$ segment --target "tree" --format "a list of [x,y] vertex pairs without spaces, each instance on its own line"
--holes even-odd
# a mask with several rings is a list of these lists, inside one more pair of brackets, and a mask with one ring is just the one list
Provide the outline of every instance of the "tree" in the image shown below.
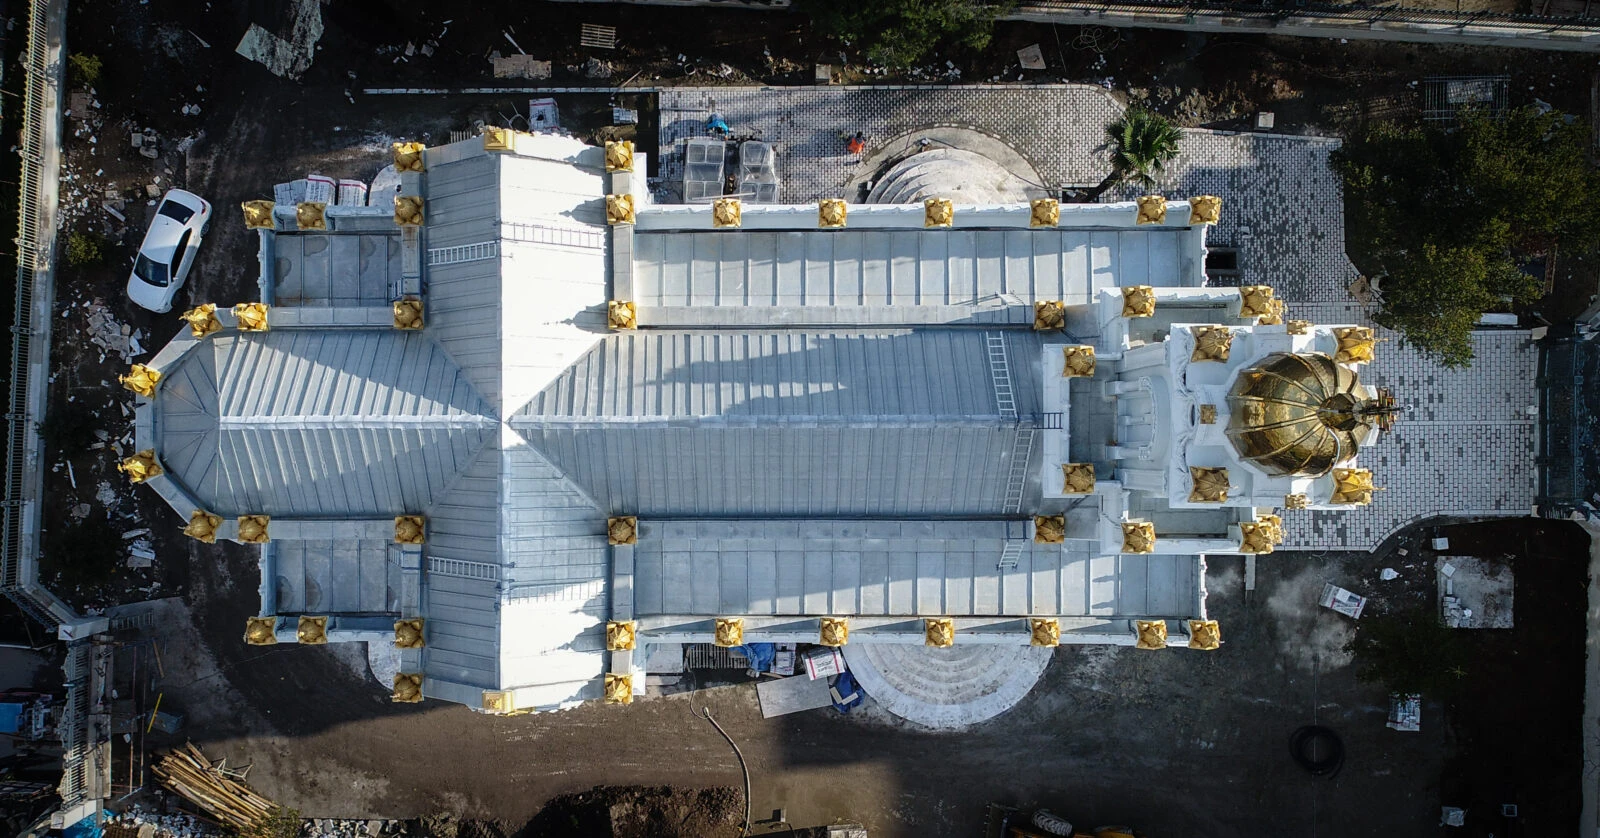
[[1345,649],[1354,655],[1357,677],[1364,681],[1379,683],[1396,693],[1419,693],[1434,699],[1447,699],[1453,696],[1468,672],[1471,654],[1458,631],[1445,626],[1429,607],[1411,606],[1402,611],[1364,618]]
[[983,49],[990,43],[995,16],[1009,4],[986,2],[982,0],[872,0],[868,2],[850,2],[846,0],[803,0],[799,7],[811,18],[817,30],[863,49],[873,62],[890,68],[903,70],[922,62],[940,48]]
[[1094,200],[1111,188],[1123,182],[1131,182],[1148,189],[1164,171],[1166,164],[1178,154],[1182,131],[1163,115],[1140,108],[1130,108],[1120,117],[1106,126],[1107,147],[1111,158],[1112,168],[1103,181],[1089,191],[1088,196]]
[[1361,271],[1378,280],[1383,300],[1375,319],[1450,366],[1471,362],[1471,330],[1483,312],[1533,303],[1542,292],[1543,280],[1520,269],[1528,257],[1549,252],[1552,248],[1584,250],[1600,244],[1600,207],[1588,198],[1600,188],[1600,177],[1587,159],[1588,129],[1559,113],[1522,108],[1497,121],[1480,112],[1468,112],[1451,128],[1404,126],[1379,122],[1353,137],[1334,157],[1345,186],[1347,253]]

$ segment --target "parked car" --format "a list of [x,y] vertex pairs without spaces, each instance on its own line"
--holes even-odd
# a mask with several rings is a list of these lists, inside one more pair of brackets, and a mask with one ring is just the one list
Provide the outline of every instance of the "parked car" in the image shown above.
[[171,311],[175,296],[184,283],[211,218],[212,206],[198,196],[180,189],[171,189],[163,196],[138,252],[128,281],[127,292],[130,299],[139,306],[158,313]]

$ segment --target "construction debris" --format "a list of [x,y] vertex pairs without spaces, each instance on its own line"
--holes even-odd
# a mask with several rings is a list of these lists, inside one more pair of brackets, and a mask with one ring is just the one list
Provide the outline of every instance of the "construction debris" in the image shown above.
[[550,78],[552,73],[552,62],[547,60],[537,60],[527,55],[500,56],[497,54],[490,57],[494,78],[517,78],[542,80]]
[[124,362],[128,362],[136,355],[141,353],[142,348],[135,350],[138,335],[129,326],[118,322],[107,307],[99,299],[85,304],[87,319],[87,326],[90,342],[101,349],[105,353],[114,353]]
[[248,786],[224,773],[220,764],[214,765],[191,743],[186,743],[184,747],[171,751],[153,766],[154,773],[164,786],[205,810],[226,826],[241,832],[246,832],[271,815],[277,807],[273,802],[251,790]]

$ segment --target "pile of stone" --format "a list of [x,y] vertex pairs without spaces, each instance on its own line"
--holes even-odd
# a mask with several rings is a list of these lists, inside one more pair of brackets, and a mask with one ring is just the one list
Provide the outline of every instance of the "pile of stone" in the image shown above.
[[306,820],[300,834],[306,838],[378,838],[382,836],[398,836],[407,834],[406,822],[397,820],[384,820],[378,819],[366,820],[324,819]]
[[109,355],[115,354],[124,362],[129,362],[133,357],[145,353],[138,334],[128,325],[119,323],[109,310],[99,299],[84,304],[90,342],[102,350],[102,361]]
[[122,826],[134,830],[138,838],[205,838],[223,834],[215,826],[186,813],[160,814],[144,810],[137,804],[127,810],[110,816],[107,821],[108,825]]

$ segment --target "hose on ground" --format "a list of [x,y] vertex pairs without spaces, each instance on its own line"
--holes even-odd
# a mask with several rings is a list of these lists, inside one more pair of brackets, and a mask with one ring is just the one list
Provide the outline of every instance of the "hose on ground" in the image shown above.
[[708,707],[703,707],[703,715],[717,730],[730,745],[733,749],[739,761],[744,781],[744,800],[745,806],[742,836],[749,835],[751,828],[751,785],[750,776],[747,765],[738,746],[713,717]]

